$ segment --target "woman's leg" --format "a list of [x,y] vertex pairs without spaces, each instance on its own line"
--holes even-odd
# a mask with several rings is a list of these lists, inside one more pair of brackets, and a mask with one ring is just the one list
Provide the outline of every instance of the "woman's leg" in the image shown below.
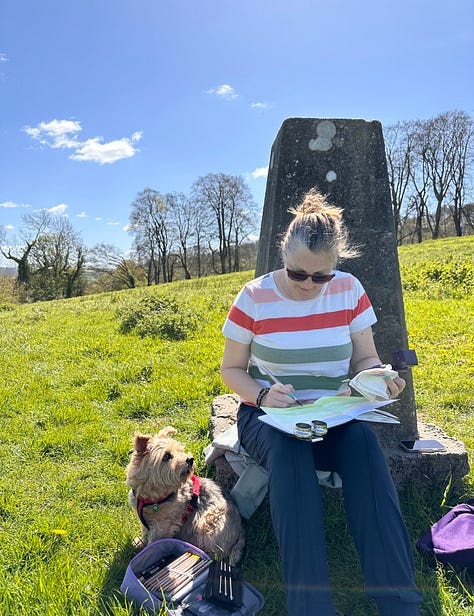
[[283,434],[258,420],[261,411],[253,407],[241,406],[238,417],[239,439],[246,451],[269,472],[269,492],[272,521],[282,560],[289,616],[333,616],[335,612],[329,591],[329,582],[321,496],[318,480],[314,469],[311,444]]
[[[397,494],[378,437],[368,425],[362,422],[355,422],[331,430],[325,439],[321,454],[325,454],[324,449],[332,449],[331,455],[335,470],[342,476],[345,506],[349,525],[358,551],[368,592],[376,600],[381,616],[414,616],[418,614],[418,604],[423,600],[415,585],[412,549],[401,513]],[[316,463],[318,458],[318,445],[314,448]]]

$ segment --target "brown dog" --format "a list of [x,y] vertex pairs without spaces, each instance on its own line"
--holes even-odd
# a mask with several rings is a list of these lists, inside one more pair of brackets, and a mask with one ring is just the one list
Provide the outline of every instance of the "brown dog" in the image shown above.
[[188,542],[198,547],[210,555],[222,557],[232,564],[237,563],[241,558],[244,546],[244,535],[238,510],[234,503],[224,496],[220,488],[214,481],[204,478],[197,478],[194,474],[194,459],[191,454],[185,452],[184,446],[171,437],[178,432],[172,427],[167,426],[154,436],[135,434],[134,448],[127,469],[127,483],[130,487],[129,503],[137,512],[141,520],[143,537],[146,544],[157,539],[174,537]]

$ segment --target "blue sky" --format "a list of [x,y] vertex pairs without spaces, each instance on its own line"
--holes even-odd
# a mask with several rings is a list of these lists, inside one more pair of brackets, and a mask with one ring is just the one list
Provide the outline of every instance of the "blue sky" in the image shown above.
[[258,205],[262,207],[271,145],[283,121],[289,117],[350,118],[377,119],[387,126],[400,120],[425,119],[449,110],[462,110],[474,116],[472,61],[474,57],[474,5],[472,0],[402,0],[394,1],[308,0],[2,0],[0,7],[0,222],[13,242],[24,214],[43,208],[68,217],[89,247],[101,241],[128,250],[132,240],[126,229],[132,201],[146,186],[164,192],[179,191],[188,193],[194,180],[213,171],[244,176]]

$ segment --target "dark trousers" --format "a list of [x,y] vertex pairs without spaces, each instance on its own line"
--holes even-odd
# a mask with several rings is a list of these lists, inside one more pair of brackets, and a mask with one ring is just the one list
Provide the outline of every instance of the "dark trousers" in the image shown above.
[[241,405],[238,415],[239,440],[246,451],[269,472],[269,494],[272,521],[282,560],[289,616],[334,616],[335,612],[330,594],[321,492],[315,469],[336,471],[342,476],[344,500],[349,527],[359,554],[367,591],[376,601],[380,614],[384,616],[415,616],[419,614],[418,605],[422,599],[415,586],[413,560],[411,546],[401,514],[398,498],[378,437],[365,422],[353,422],[330,430],[322,441],[312,444],[283,433],[257,420],[262,411],[254,407]]

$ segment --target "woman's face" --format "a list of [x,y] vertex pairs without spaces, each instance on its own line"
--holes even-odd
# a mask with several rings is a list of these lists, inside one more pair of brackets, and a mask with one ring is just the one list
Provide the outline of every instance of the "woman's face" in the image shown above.
[[296,281],[291,279],[286,271],[286,268],[299,273],[314,275],[332,274],[335,265],[333,255],[323,252],[313,253],[308,248],[303,248],[286,255],[284,267],[285,269],[286,284],[292,298],[298,300],[307,300],[316,297],[320,292],[325,283],[320,284],[312,281],[311,276],[303,281]]

